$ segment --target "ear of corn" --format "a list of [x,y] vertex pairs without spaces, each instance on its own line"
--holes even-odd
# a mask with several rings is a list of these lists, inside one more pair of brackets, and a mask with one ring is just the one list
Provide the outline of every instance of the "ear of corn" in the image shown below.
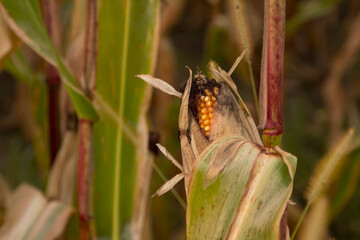
[[[191,137],[192,132],[198,132],[199,124],[189,124],[197,118],[190,109],[185,113],[186,106],[191,106],[192,99],[198,97],[193,95],[187,96],[187,90],[191,89],[191,78],[188,82],[182,101],[183,112],[180,113],[179,126],[184,127],[190,126],[186,132],[180,128],[181,145],[183,153],[183,163],[188,166],[189,179],[185,182],[188,194],[187,227],[188,239],[280,239],[280,222],[288,200],[292,191],[292,183],[296,165],[296,157],[281,150],[263,148],[254,122],[241,98],[237,93],[236,86],[228,74],[214,63],[210,63],[210,69],[211,75],[219,85],[218,93],[209,131],[203,131],[203,135],[209,140],[205,149],[199,149],[196,144],[198,141],[205,142],[201,136],[197,138]],[[185,135],[190,132],[190,139]],[[180,115],[187,115],[186,119]],[[232,94],[236,93],[237,99]]]
[[[198,74],[192,80],[192,70],[186,85],[182,98],[179,120],[180,140],[185,177],[185,186],[188,204],[187,213],[187,233],[188,239],[284,239],[289,233],[280,231],[280,223],[292,191],[293,181],[297,160],[294,156],[276,147],[275,149],[263,147],[252,117],[237,92],[236,86],[228,74],[212,61],[209,65],[211,75],[209,79]],[[202,128],[200,120],[203,114],[208,114],[209,107],[213,107],[210,127],[207,131]],[[215,106],[206,107],[205,94],[218,92]],[[211,79],[216,81],[218,90],[211,88]],[[199,76],[205,84],[204,88],[198,87]],[[202,113],[203,108],[208,112]]]

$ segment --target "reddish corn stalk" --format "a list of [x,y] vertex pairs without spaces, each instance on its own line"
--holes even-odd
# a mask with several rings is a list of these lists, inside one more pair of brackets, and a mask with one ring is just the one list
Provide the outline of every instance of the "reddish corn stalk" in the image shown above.
[[[51,165],[55,159],[60,143],[59,115],[59,92],[60,78],[58,72],[55,67],[50,65],[51,64],[46,64],[46,75],[48,90],[48,116],[49,126],[50,148],[50,153]],[[59,11],[59,7],[57,2],[53,0],[43,0],[43,6],[44,18],[47,30],[56,48],[60,53],[61,47],[61,32]]]
[[283,81],[284,49],[285,19],[285,0],[265,0],[265,11],[264,34],[263,45],[260,90],[260,120],[259,127],[262,132],[262,136],[265,147],[273,147],[280,144],[283,130],[283,115],[282,111],[283,103]]
[[97,52],[97,11],[96,0],[88,0],[87,9],[86,33],[85,46],[84,72],[83,75],[85,82],[81,83],[83,89],[88,96],[92,98],[95,85],[96,74]]
[[[262,132],[262,139],[265,147],[273,147],[277,145],[280,145],[283,131],[283,78],[285,30],[285,0],[265,0],[265,12],[264,31],[263,46],[261,71],[260,92],[260,118],[259,127]],[[287,239],[287,207],[283,214],[280,226],[280,239]]]
[[[92,122],[85,119],[79,119],[79,134],[78,179],[78,200],[79,210],[80,232],[80,239],[83,240],[92,239],[92,221],[91,223],[92,215],[92,192],[93,172],[92,165],[93,167],[92,148]],[[95,84],[96,73],[97,51],[97,11],[96,0],[87,0],[87,7],[86,31],[85,46],[85,54],[84,52],[85,61],[82,80],[80,83],[82,90],[91,98],[93,95]]]
[[90,224],[92,216],[90,211],[91,209],[91,197],[92,175],[92,158],[91,153],[92,145],[91,147],[92,139],[92,124],[89,120],[80,119],[79,122],[78,134],[79,138],[78,163],[78,193],[79,209],[80,231],[80,239],[91,239],[90,235],[91,231],[91,224]]

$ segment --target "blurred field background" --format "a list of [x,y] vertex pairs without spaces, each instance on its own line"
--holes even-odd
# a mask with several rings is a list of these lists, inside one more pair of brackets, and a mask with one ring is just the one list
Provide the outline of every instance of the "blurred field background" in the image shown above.
[[[284,131],[282,148],[298,157],[298,164],[295,180],[294,191],[291,200],[297,204],[289,209],[289,224],[292,228],[306,203],[303,196],[315,165],[348,127],[360,128],[360,0],[287,0],[285,59],[284,100]],[[162,0],[161,5],[161,29],[156,76],[167,81],[179,90],[183,88],[188,75],[186,67],[205,69],[205,65],[210,58],[214,60],[227,71],[241,52],[236,40],[237,32],[231,21],[227,1],[217,0]],[[50,150],[48,141],[43,138],[34,143],[33,135],[38,131],[30,120],[31,108],[46,114],[45,89],[45,76],[38,76],[40,84],[34,85],[16,79],[5,67],[0,76],[0,175],[7,180],[11,188],[15,189],[21,182],[28,182],[44,190],[49,168]],[[360,156],[357,152],[348,162],[343,172],[330,192],[331,199],[338,199],[339,189],[343,189],[347,195],[333,214],[329,229],[329,236],[339,239],[360,239]],[[181,159],[179,147],[177,119],[180,102],[155,90],[151,103],[149,122],[150,138],[166,146],[176,159]],[[185,211],[178,201],[170,192],[161,197],[150,199],[150,223],[149,230],[154,239],[160,240],[177,239],[185,239]],[[263,0],[247,0],[246,5],[246,13],[249,23],[248,29],[253,43],[252,67],[257,89],[259,85],[262,43],[263,17]],[[247,63],[243,61],[233,76],[241,95],[257,121]],[[178,173],[178,169],[160,154],[154,160],[168,179]],[[62,29],[65,34],[73,1],[61,0]],[[164,182],[155,171],[152,176],[150,193],[154,193]],[[41,69],[37,58],[24,46],[20,46],[28,52],[34,66]],[[45,120],[38,119],[38,126],[43,127],[46,136],[48,126]],[[182,182],[174,188],[185,198],[184,188]],[[36,159],[36,152],[40,148],[44,149],[43,160]],[[3,219],[5,209],[0,209],[0,224]],[[33,98],[44,99],[34,106]]]

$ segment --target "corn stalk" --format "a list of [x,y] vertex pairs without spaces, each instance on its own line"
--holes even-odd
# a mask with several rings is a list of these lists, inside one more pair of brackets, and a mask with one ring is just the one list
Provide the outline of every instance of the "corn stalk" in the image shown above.
[[[79,214],[80,226],[80,239],[92,239],[93,237],[92,208],[92,197],[93,175],[93,150],[92,146],[93,122],[87,119],[81,118],[80,117],[78,125],[79,142],[78,159],[78,173],[77,177]],[[87,0],[87,6],[86,29],[85,40],[84,69],[80,83],[82,90],[87,94],[89,98],[92,98],[94,94],[96,73],[97,53],[97,24],[98,26],[97,18],[97,0]]]
[[285,33],[285,0],[265,0],[265,14],[264,31],[263,46],[260,91],[260,118],[259,127],[262,132],[262,138],[265,146],[269,147],[273,147],[280,144],[283,130],[283,68]]

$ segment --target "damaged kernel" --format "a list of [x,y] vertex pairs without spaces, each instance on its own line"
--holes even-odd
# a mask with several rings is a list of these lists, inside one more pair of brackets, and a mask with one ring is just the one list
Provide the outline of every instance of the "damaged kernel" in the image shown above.
[[220,86],[213,80],[208,80],[205,76],[201,74],[197,74],[195,77],[195,82],[192,96],[191,96],[194,101],[192,108],[198,110],[193,113],[197,116],[197,120],[200,127],[205,136],[208,137],[210,136],[211,125],[213,116],[214,108],[215,107]]

